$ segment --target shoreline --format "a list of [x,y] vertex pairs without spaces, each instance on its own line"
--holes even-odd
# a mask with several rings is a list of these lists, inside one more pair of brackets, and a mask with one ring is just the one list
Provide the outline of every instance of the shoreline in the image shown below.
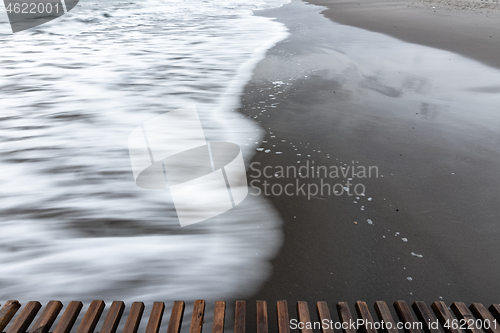
[[[240,112],[258,123],[267,132],[252,162],[259,162],[261,167],[305,165],[308,160],[318,165],[378,165],[381,177],[362,179],[367,188],[366,197],[316,195],[308,199],[300,196],[266,196],[284,220],[284,246],[272,262],[272,275],[248,301],[247,315],[255,316],[254,300],[308,301],[311,310],[316,301],[374,302],[378,300],[437,301],[435,300],[493,303],[497,283],[493,277],[500,272],[500,267],[489,265],[487,275],[481,267],[494,261],[494,253],[500,249],[494,235],[483,232],[494,228],[499,210],[493,203],[500,199],[496,190],[500,185],[497,173],[500,158],[495,143],[496,129],[500,122],[495,112],[497,100],[494,87],[497,71],[461,56],[396,40],[386,36],[338,24],[322,16],[320,7],[295,0],[282,7],[255,14],[274,18],[288,27],[291,35],[268,51],[266,58],[259,63],[244,91]],[[267,180],[286,187],[287,179],[272,177]],[[256,174],[249,169],[247,174],[249,185]],[[270,325],[275,325],[274,309],[270,309]],[[477,114],[469,117],[470,106],[478,107]],[[481,174],[473,172],[478,163],[482,166]],[[470,247],[469,242],[481,244],[480,248]],[[456,68],[460,77],[451,76]],[[401,50],[400,54],[391,54],[391,50]],[[479,73],[475,80],[469,73]],[[337,311],[331,311],[334,321]]]
[[[496,2],[488,7],[481,7],[480,3],[472,1],[462,1],[452,0],[447,2],[410,0],[371,0],[363,1],[361,5],[359,0],[303,0],[309,3],[326,7],[322,12],[324,16],[338,23],[385,34],[410,43],[414,43],[457,53],[485,64],[500,69],[500,5]],[[469,6],[461,5],[468,2]]]

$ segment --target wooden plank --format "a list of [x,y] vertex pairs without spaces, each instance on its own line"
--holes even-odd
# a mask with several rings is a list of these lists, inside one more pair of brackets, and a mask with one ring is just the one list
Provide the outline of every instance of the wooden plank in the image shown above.
[[29,333],[47,333],[57,317],[63,306],[60,301],[50,301],[45,307],[40,316],[32,327],[29,331]]
[[214,315],[212,327],[212,333],[222,333],[224,332],[225,310],[225,306],[226,308],[225,302],[221,301],[216,301],[215,304],[214,311]]
[[184,312],[185,306],[185,302],[181,301],[175,301],[172,309],[170,318],[167,330],[167,333],[180,333]]
[[312,325],[310,317],[309,309],[307,303],[307,302],[298,301],[297,304],[297,311],[299,319],[299,322],[301,322],[304,328],[300,330],[301,332],[302,333],[313,333],[312,329]]
[[444,302],[440,301],[441,302],[434,302],[431,306],[441,324],[441,325],[445,325],[447,322],[451,325],[447,325],[449,327],[443,327],[447,333],[463,333],[461,329],[457,328],[455,328],[450,324],[452,324],[455,319]]
[[394,306],[398,315],[400,319],[403,323],[410,323],[408,329],[405,325],[405,332],[410,333],[420,333],[420,331],[417,326],[417,322],[413,316],[413,315],[410,309],[405,301],[395,301]]
[[53,333],[70,333],[71,330],[78,317],[83,306],[82,302],[77,301],[70,302],[58,323]]
[[377,331],[374,327],[374,322],[366,302],[361,301],[357,301],[355,305],[356,310],[360,318],[363,319],[364,323],[363,325],[365,333],[377,333]]
[[379,318],[379,320],[384,322],[384,331],[387,333],[399,333],[395,322],[388,306],[385,301],[376,301],[374,305],[375,309],[376,312]]
[[[334,333],[334,331],[332,325],[331,326],[332,321],[330,313],[328,307],[327,303],[323,301],[319,301],[318,303],[317,301],[316,307],[319,319],[322,324],[322,331],[324,333]],[[324,323],[327,322],[328,324],[329,325],[325,326],[323,324]]]
[[145,307],[143,302],[134,302],[132,305],[123,330],[123,333],[136,333],[140,324]]
[[439,329],[439,327],[434,327],[432,323],[436,323],[436,320],[432,314],[432,313],[425,303],[421,301],[417,301],[413,303],[412,307],[417,316],[417,317],[423,324],[423,328],[426,333],[442,333]]
[[344,302],[338,302],[337,305],[337,309],[340,321],[341,321],[342,325],[342,329],[344,333],[355,333],[358,331],[354,328],[356,327],[351,326],[354,322],[348,303]]
[[246,303],[247,302],[239,300],[241,301],[236,301],[235,308],[235,322],[234,333],[245,333],[245,329],[246,309]]
[[268,333],[268,319],[267,306],[267,302],[265,301],[259,300],[256,302],[257,332],[258,333]]
[[76,333],[93,333],[96,326],[103,311],[105,307],[105,301],[99,300],[92,301],[79,326]]
[[11,300],[6,302],[0,311],[0,332],[3,332],[4,328],[8,325],[10,321],[21,306],[21,304],[16,300]]
[[279,333],[290,333],[290,325],[288,309],[287,302],[286,300],[281,300],[277,302],[277,313],[278,325]]
[[454,302],[451,307],[452,311],[454,312],[457,319],[466,321],[462,323],[464,323],[468,332],[475,333],[481,333],[485,332],[481,329],[482,328],[476,327],[476,320],[475,318],[467,307],[463,302]]
[[[483,321],[483,328],[489,333],[500,333],[500,327],[491,313],[480,303],[473,303],[470,307],[470,309],[475,316],[477,318]],[[487,327],[489,328],[484,328]]]
[[500,304],[492,304],[489,308],[489,310],[499,322],[500,320]]
[[99,333],[115,333],[118,325],[124,312],[125,306],[123,301],[113,301],[103,324]]
[[146,329],[146,333],[158,333],[160,328],[165,306],[164,302],[154,302]]
[[41,307],[40,303],[36,301],[29,301],[23,309],[13,323],[5,333],[25,333]]
[[201,333],[204,320],[205,301],[203,300],[196,300],[193,308],[193,312],[191,322],[189,333]]

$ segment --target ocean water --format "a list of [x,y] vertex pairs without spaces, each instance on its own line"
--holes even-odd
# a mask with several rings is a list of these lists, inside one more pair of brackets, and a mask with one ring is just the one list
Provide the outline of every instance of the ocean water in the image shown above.
[[[239,144],[248,163],[256,149],[250,144],[265,134],[258,125],[235,112],[244,86],[251,76],[252,69],[270,47],[288,35],[285,26],[268,18],[254,16],[252,10],[280,7],[285,0],[242,1],[164,0],[98,1],[84,0],[68,14],[44,25],[16,34],[0,34],[0,267],[0,299],[37,300],[43,302],[51,299],[88,301],[95,299],[153,302],[180,299],[228,299],[252,294],[269,275],[269,261],[279,249],[282,239],[280,217],[264,199],[250,196],[240,205],[220,216],[185,228],[180,228],[172,202],[167,191],[142,189],[134,183],[128,152],[127,141],[129,133],[143,122],[171,110],[196,103],[208,141],[229,141]],[[6,26],[4,12],[2,26]]]

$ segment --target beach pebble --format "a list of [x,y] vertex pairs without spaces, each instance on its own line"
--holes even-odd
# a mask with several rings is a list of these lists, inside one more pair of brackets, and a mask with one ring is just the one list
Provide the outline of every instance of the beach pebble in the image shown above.
[[420,254],[416,254],[415,252],[411,252],[411,255],[414,256],[419,257],[417,258],[421,258],[424,256]]

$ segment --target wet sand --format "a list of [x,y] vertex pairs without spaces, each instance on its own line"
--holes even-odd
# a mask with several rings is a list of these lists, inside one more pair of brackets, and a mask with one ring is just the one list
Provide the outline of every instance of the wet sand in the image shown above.
[[[499,136],[500,117],[498,113],[499,71],[458,55],[396,40],[383,35],[334,23],[320,15],[319,7],[296,1],[281,8],[256,14],[276,18],[290,29],[291,36],[271,49],[256,69],[252,80],[245,89],[241,112],[259,123],[268,132],[253,162],[258,162],[260,171],[267,165],[273,171],[266,181],[283,186],[294,180],[272,176],[278,166],[322,165],[329,166],[378,166],[379,177],[352,180],[366,186],[366,196],[313,195],[310,199],[302,195],[268,195],[284,221],[285,244],[273,262],[272,276],[250,300],[247,313],[252,319],[255,313],[254,299],[269,300],[271,324],[275,321],[275,300],[288,299],[291,317],[295,317],[294,300],[308,301],[315,319],[314,301],[328,300],[334,317],[334,302],[363,300],[371,304],[377,300],[392,302],[399,299],[431,302],[435,300],[491,303],[498,302],[496,291],[500,286],[496,277],[500,272],[496,254],[500,249],[497,224],[500,181],[498,170],[500,165]],[[250,169],[248,181],[259,179],[261,191],[265,177]],[[320,180],[310,178],[303,182],[320,184]],[[348,180],[330,179],[331,184]]]
[[360,1],[356,0],[309,0],[306,2],[327,7],[321,14],[339,23],[385,34],[405,41],[442,49],[461,54],[494,67],[500,68],[500,6],[499,2],[494,0],[483,1],[467,0],[449,0],[445,1],[433,0],[391,0],[387,1],[375,0]]

